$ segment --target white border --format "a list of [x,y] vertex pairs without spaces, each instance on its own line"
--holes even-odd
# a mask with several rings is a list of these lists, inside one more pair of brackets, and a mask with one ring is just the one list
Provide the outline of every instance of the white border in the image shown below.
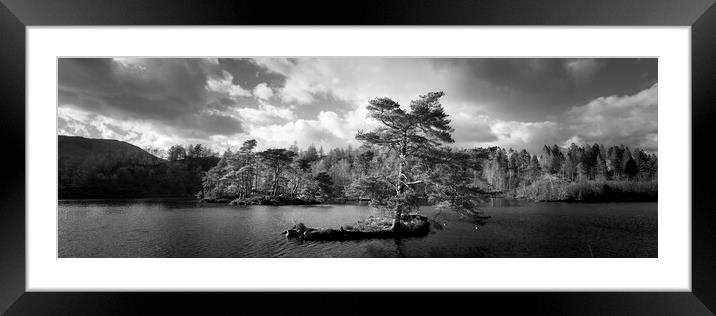
[[[690,291],[690,185],[691,163],[690,107],[690,27],[319,27],[29,27],[27,34],[27,291],[62,290],[409,290],[535,290],[657,290]],[[58,56],[430,56],[533,57],[544,56],[659,57],[659,167],[660,192],[658,218],[658,259],[359,259],[241,259],[71,259],[57,259],[56,160],[51,153],[56,152],[56,60]]]

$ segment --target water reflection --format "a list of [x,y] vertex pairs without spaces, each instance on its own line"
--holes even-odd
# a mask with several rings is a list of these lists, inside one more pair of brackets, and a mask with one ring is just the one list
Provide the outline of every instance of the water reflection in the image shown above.
[[598,204],[517,202],[493,199],[486,202],[479,216],[466,216],[422,206],[421,213],[434,222],[433,231],[426,237],[397,239],[327,242],[286,239],[281,232],[299,221],[311,227],[339,227],[379,213],[363,205],[269,206],[236,206],[199,204],[192,200],[118,200],[60,201],[58,231],[60,257],[381,257],[657,257],[657,203],[606,203]]

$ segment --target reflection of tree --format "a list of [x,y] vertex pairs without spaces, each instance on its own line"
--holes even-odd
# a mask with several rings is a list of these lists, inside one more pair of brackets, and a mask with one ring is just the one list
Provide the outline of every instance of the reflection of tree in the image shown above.
[[403,242],[401,238],[394,238],[395,252],[397,256],[397,257],[402,258],[407,256],[403,254],[403,250],[402,248]]
[[[490,217],[479,213],[458,213],[459,219],[469,222],[477,229],[482,226],[486,225]],[[447,220],[443,212],[445,208],[439,208],[430,220],[431,222],[431,227],[439,230],[443,229],[447,222]]]

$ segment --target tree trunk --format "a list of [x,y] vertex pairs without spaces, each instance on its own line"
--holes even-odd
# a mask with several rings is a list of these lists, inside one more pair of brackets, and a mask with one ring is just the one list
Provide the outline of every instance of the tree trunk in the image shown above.
[[399,230],[401,217],[402,215],[402,202],[398,202],[398,203],[395,208],[395,214],[392,223],[391,230],[395,232]]
[[295,196],[297,195],[300,184],[300,178],[296,177],[295,183],[291,193],[292,193],[293,196]]
[[401,145],[401,149],[399,161],[398,177],[396,185],[396,195],[399,199],[395,208],[395,212],[391,227],[391,231],[397,231],[400,227],[400,222],[402,215],[403,207],[403,203],[400,199],[401,199],[405,189],[405,185],[403,181],[403,170],[405,162],[406,157],[407,145],[406,137],[404,135],[404,139]]
[[275,171],[274,180],[272,191],[272,197],[274,197],[277,195],[279,187],[279,181],[280,171],[279,167],[276,167]]
[[254,175],[253,180],[254,180],[251,190],[252,188],[252,192],[256,191],[257,193],[259,189],[259,175],[260,171],[259,168],[258,163],[255,163],[254,171]]

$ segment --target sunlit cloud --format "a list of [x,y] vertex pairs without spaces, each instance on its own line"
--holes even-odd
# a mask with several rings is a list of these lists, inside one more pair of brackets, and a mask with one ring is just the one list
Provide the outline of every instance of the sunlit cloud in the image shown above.
[[243,88],[239,85],[233,83],[233,76],[229,72],[223,71],[222,73],[222,77],[216,78],[208,78],[206,85],[206,89],[215,92],[227,95],[234,98],[239,97],[247,97],[252,95],[251,92]]

